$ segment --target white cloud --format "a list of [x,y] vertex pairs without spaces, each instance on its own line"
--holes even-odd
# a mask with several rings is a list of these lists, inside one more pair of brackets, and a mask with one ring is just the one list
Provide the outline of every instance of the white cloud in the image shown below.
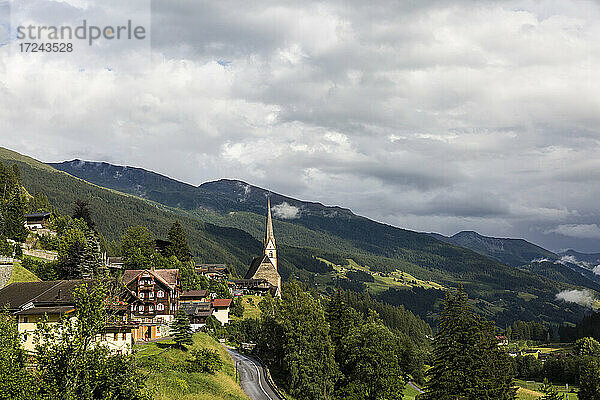
[[281,203],[272,207],[272,211],[274,216],[281,219],[295,219],[299,218],[301,213],[299,208],[289,204],[286,202]]
[[[0,144],[49,162],[78,158],[145,167],[194,184],[221,178],[235,178],[299,198],[341,205],[380,221],[418,230],[448,233],[474,228],[486,234],[523,237],[551,248],[573,247],[587,252],[600,249],[600,215],[596,199],[600,197],[599,134],[600,50],[596,44],[600,33],[600,2],[577,0],[566,2],[551,0],[392,2],[291,1],[276,5],[267,1],[199,2],[153,2],[152,28],[153,62],[141,63],[138,75],[119,71],[79,72],[76,63],[45,63],[29,55],[8,54],[5,46],[0,48],[0,72],[8,67],[12,74],[0,74]],[[225,68],[218,60],[232,61]],[[140,61],[131,53],[131,63]]]
[[586,290],[566,290],[560,292],[556,295],[556,299],[564,301],[578,304],[582,306],[591,308],[596,301],[595,297],[590,291]]
[[562,224],[554,228],[547,231],[549,232],[557,233],[561,235],[566,236],[577,238],[600,238],[600,228],[595,224]]

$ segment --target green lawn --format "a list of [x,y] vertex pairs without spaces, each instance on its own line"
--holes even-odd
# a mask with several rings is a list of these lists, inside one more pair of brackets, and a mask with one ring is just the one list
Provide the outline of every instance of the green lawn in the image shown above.
[[28,270],[21,266],[20,262],[15,261],[12,274],[6,285],[16,282],[29,282],[40,281],[40,279],[34,274]]
[[[242,303],[244,306],[244,312],[243,319],[256,318],[260,318],[261,313],[260,309],[258,305],[262,299],[262,297],[257,295],[244,295],[242,298]],[[232,316],[232,320],[237,318]]]
[[[539,392],[539,388],[542,382],[525,381],[521,380],[515,380],[515,384],[519,387],[517,394],[517,400],[531,400],[541,398],[543,394]],[[577,388],[569,385],[569,400],[577,400],[578,398],[577,394],[572,391]],[[555,385],[560,393],[565,394],[566,392],[566,385]]]
[[418,391],[407,384],[404,391],[404,395],[403,400],[414,400],[415,398],[419,393]]
[[204,373],[191,373],[176,370],[176,366],[184,361],[189,355],[189,351],[185,352],[171,347],[172,341],[164,341],[135,346],[136,356],[140,363],[140,368],[143,372],[148,374],[147,382],[149,387],[154,393],[153,398],[159,400],[173,400],[177,399],[192,400],[249,400],[235,380],[235,368],[233,362],[224,348],[212,338],[204,333],[195,333],[194,338],[194,344],[189,348],[200,347],[216,349],[225,363],[222,370],[213,375]]

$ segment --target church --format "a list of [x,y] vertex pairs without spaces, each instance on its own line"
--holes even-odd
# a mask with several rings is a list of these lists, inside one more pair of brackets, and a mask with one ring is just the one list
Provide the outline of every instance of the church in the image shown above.
[[266,230],[263,245],[263,254],[253,260],[249,269],[244,278],[246,280],[251,280],[255,282],[262,281],[266,281],[270,285],[275,296],[281,296],[281,277],[279,274],[277,264],[277,253],[273,228],[270,202],[270,198],[267,199],[267,215]]

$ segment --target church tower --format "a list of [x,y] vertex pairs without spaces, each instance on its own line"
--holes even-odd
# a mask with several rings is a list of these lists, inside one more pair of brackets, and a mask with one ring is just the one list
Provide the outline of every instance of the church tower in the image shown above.
[[244,278],[245,280],[264,281],[268,282],[272,290],[273,296],[281,297],[281,279],[277,267],[277,253],[274,234],[270,203],[270,197],[267,200],[267,218],[265,235],[263,245],[263,254],[259,257],[253,259],[249,269]]
[[271,209],[270,198],[268,198],[267,203],[267,217],[265,237],[264,239],[263,246],[264,253],[269,259],[275,268],[277,270],[277,252],[276,248],[272,222]]

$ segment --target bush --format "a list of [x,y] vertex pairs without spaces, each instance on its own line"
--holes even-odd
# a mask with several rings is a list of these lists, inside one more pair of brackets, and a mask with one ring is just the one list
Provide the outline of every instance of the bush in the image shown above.
[[214,374],[222,368],[223,362],[220,356],[216,350],[213,350],[201,348],[202,349],[193,349],[191,352],[191,357],[185,361],[187,361],[187,368],[188,372],[200,372]]

